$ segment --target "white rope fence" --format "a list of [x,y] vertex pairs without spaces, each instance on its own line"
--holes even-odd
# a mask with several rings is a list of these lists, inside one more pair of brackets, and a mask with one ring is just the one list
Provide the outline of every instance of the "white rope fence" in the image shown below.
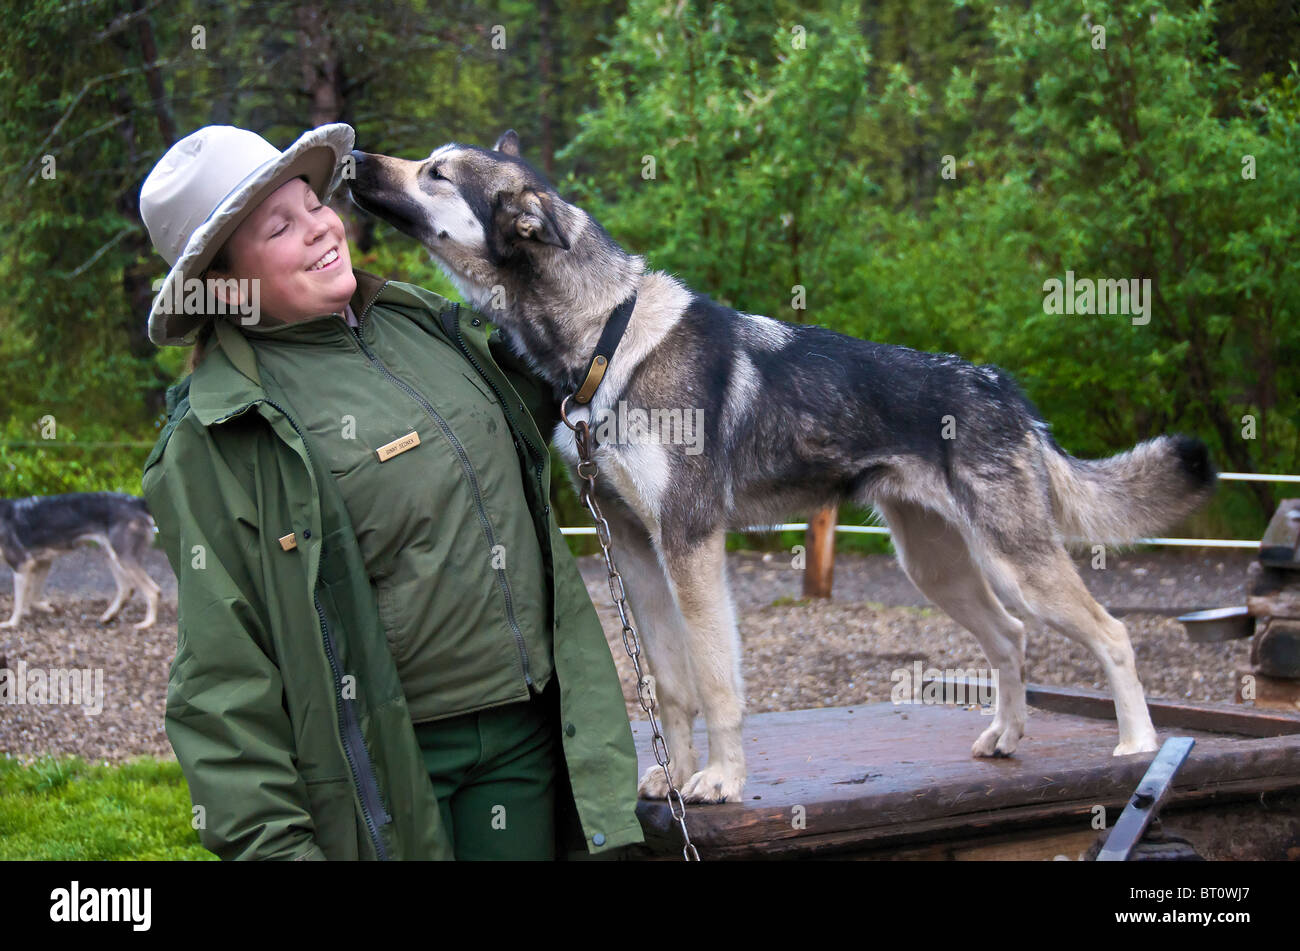
[[[1250,540],[1181,538],[1156,538],[1139,538],[1132,544],[1239,549],[1257,549],[1261,543],[1258,539]],[[1292,483],[1300,483],[1300,475],[1276,475],[1228,472],[1219,474],[1218,479],[1225,481],[1262,481]],[[761,526],[751,526],[741,531],[749,532],[807,531],[810,525],[805,522]],[[837,533],[890,535],[889,528],[876,526],[836,525],[834,529]],[[560,528],[564,535],[579,535],[596,534],[594,527]],[[1070,539],[1077,542],[1085,542],[1089,539]]]

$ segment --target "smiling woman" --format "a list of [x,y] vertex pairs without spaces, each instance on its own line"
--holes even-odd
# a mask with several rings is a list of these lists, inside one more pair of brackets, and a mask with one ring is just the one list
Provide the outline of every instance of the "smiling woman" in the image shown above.
[[[327,204],[354,135],[342,124],[311,131],[283,153],[246,130],[207,126],[173,146],[146,181],[140,204],[155,245],[173,265],[149,320],[155,343],[186,345],[195,330],[207,355],[168,394],[169,421],[144,467],[142,488],[177,579],[178,649],[170,670],[165,725],[195,802],[207,811],[201,842],[222,858],[356,859],[533,858],[602,853],[644,840],[635,812],[637,764],[621,686],[600,622],[550,508],[548,438],[556,417],[552,390],[487,340],[453,303],[421,288],[354,270],[341,219]],[[160,308],[185,271],[204,274],[225,312],[176,314]]]
[[[255,315],[254,323],[266,315],[283,324],[329,313],[342,315],[357,287],[342,219],[314,193],[304,176],[287,181],[263,201],[236,229],[223,248],[228,262],[225,270],[210,265],[208,275],[222,280],[255,280],[259,283],[261,315]],[[216,290],[229,306],[238,306],[242,301],[229,299],[220,283]]]
[[[236,288],[251,286],[240,281],[258,280],[258,292],[253,322],[288,322],[325,313],[343,313],[357,284],[351,268],[350,252],[340,217],[317,197],[304,176],[287,181],[263,201],[217,251],[202,278],[206,284],[211,278],[213,292],[232,310],[242,304]],[[191,373],[205,356],[214,328],[211,323],[201,329],[187,365]],[[305,282],[294,267],[303,256],[316,256],[304,273],[312,276]],[[297,227],[308,232],[296,247],[291,248],[287,236]],[[310,250],[325,245],[324,255]]]

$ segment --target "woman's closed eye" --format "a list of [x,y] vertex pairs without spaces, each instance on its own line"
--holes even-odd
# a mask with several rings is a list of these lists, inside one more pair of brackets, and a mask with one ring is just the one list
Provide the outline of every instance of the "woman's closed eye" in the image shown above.
[[[277,230],[271,233],[270,237],[276,237],[283,233],[289,227],[287,222]],[[326,207],[322,202],[313,208],[309,209],[309,213],[314,214],[322,210]]]

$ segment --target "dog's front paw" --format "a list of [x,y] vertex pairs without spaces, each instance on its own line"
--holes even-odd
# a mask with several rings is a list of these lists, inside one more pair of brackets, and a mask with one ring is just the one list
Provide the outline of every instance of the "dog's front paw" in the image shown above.
[[648,799],[668,799],[668,785],[664,769],[658,764],[647,769],[643,774],[638,785],[638,797]]
[[995,723],[984,731],[972,746],[972,754],[976,757],[1008,757],[1013,755],[1023,730],[1013,725],[1007,726]]
[[0,623],[0,628],[11,628],[16,627],[17,623],[13,618]]
[[687,802],[711,803],[716,802],[740,802],[746,778],[743,773],[736,773],[719,766],[708,766],[694,774],[680,789],[683,799]]
[[1115,747],[1112,756],[1120,756],[1141,753],[1155,752],[1159,747],[1157,739],[1153,737],[1121,742]]

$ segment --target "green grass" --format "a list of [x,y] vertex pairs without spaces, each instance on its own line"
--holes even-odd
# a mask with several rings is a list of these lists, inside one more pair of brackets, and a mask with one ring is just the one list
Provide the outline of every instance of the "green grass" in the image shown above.
[[0,861],[23,860],[217,860],[202,846],[190,825],[191,801],[179,764],[151,757],[136,757],[118,766],[89,763],[74,757],[44,757],[27,767],[8,757],[0,759]]

